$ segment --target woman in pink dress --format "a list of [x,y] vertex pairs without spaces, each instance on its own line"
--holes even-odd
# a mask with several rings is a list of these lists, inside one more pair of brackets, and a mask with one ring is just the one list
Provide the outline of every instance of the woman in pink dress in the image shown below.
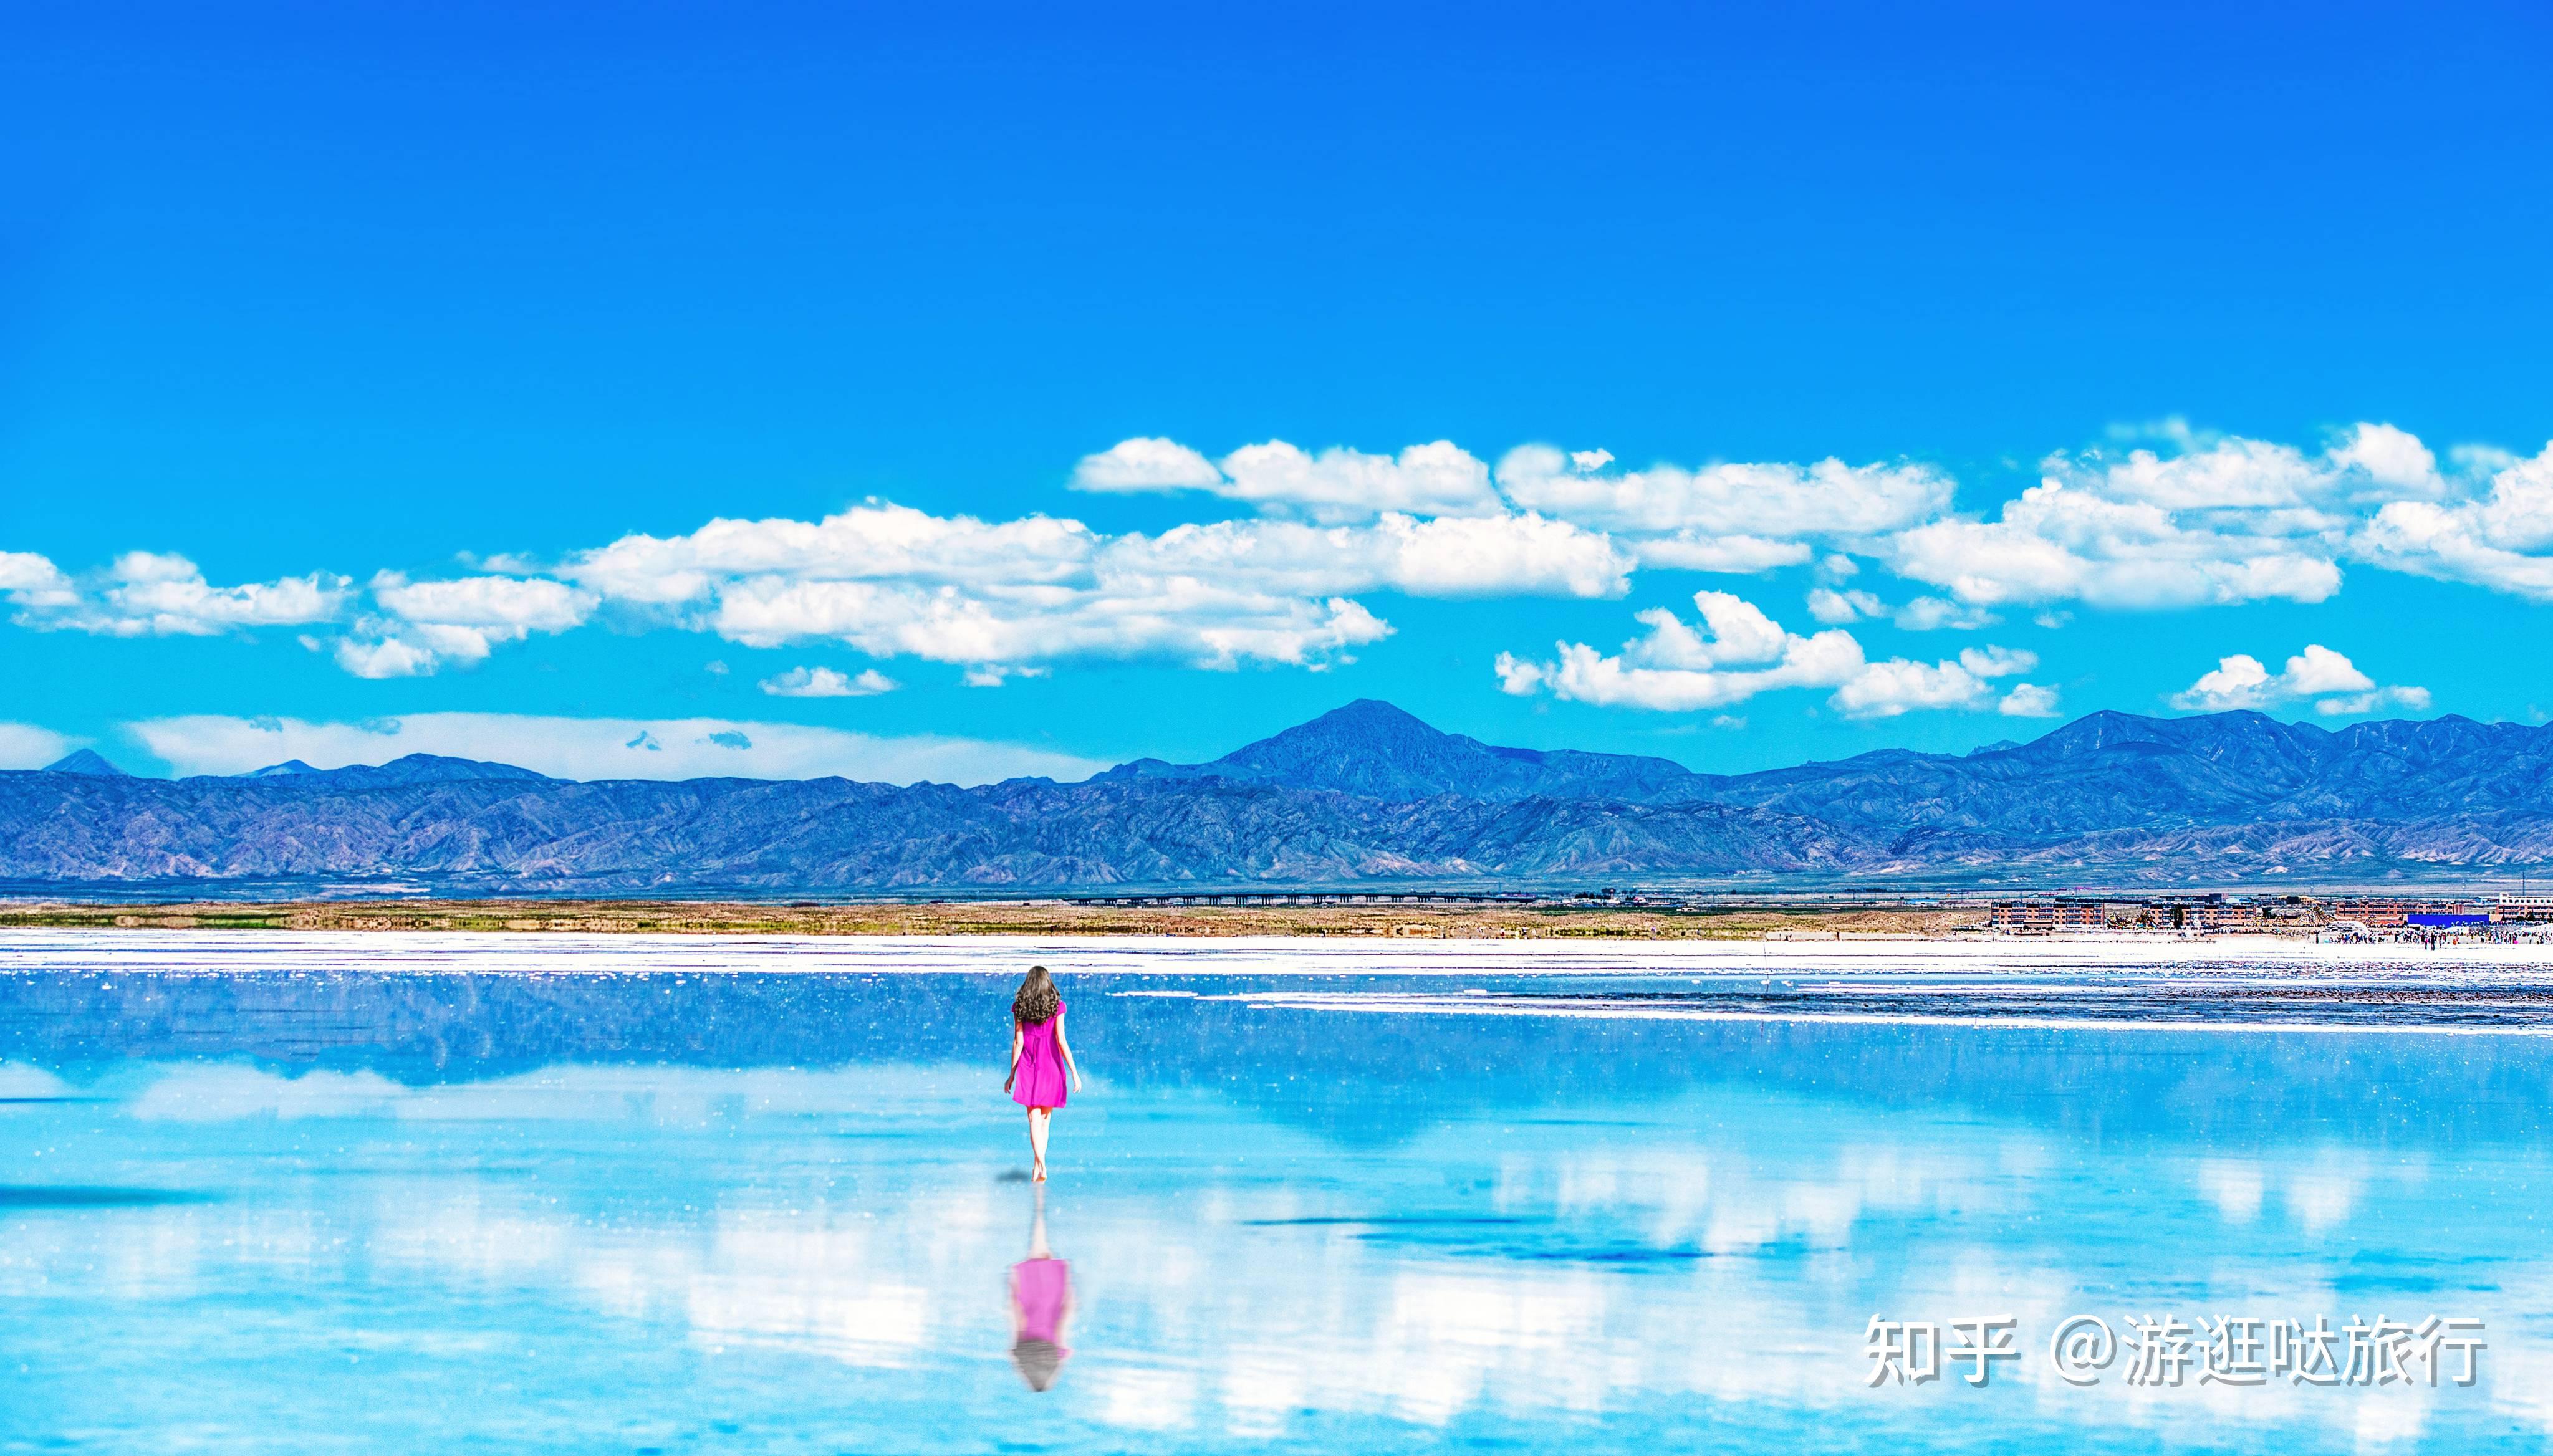
[[1071,1090],[1079,1090],[1081,1080],[1064,1034],[1064,1005],[1047,968],[1033,965],[1015,996],[1011,1070],[1004,1084],[1015,1102],[1026,1108],[1034,1161],[1033,1182],[1047,1179],[1046,1153],[1051,1112],[1066,1104],[1068,1079]]

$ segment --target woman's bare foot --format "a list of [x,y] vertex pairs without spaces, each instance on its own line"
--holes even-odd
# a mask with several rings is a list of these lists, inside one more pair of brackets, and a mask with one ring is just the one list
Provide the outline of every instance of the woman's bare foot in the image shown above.
[[1035,1183],[1042,1183],[1047,1180],[1047,1171],[1045,1166],[1042,1162],[1036,1165],[1031,1180]]

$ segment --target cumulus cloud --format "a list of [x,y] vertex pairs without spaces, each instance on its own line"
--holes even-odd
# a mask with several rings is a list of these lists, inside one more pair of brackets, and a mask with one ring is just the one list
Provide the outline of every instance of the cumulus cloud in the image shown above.
[[1847,716],[1866,719],[1895,717],[1917,709],[1978,709],[1993,699],[1991,680],[2027,672],[2037,665],[2034,653],[1992,646],[1963,651],[1957,658],[1928,664],[1903,658],[1869,664],[1838,687],[1831,702]]
[[1910,600],[1892,616],[1895,624],[1906,630],[1926,631],[1945,628],[1972,630],[2000,623],[2000,617],[1984,609],[1930,596],[1920,596]]
[[1635,562],[1603,534],[1535,514],[1419,516],[1392,510],[1354,525],[1260,519],[1177,526],[1161,533],[1103,537],[1078,522],[1040,517],[995,524],[872,502],[819,522],[720,520],[687,537],[633,536],[569,560],[559,573],[602,600],[625,603],[756,647],[833,639],[875,656],[907,655],[962,665],[988,681],[1060,657],[1156,655],[1218,667],[1246,660],[1313,664],[1387,635],[1389,626],[1348,594],[1377,590],[1442,597],[1505,595],[1613,596],[1624,591]]
[[2492,467],[2486,489],[2460,502],[2400,501],[2385,504],[2357,534],[2351,544],[2361,558],[2387,569],[2476,585],[2536,601],[2553,601],[2553,556],[2541,554],[2553,545],[2553,442],[2532,458],[2470,454],[2466,458]]
[[1108,450],[1084,457],[1077,465],[1070,480],[1071,489],[1090,492],[1144,492],[1191,489],[1213,490],[1226,484],[1222,473],[1201,453],[1167,438],[1142,437],[1126,439]]
[[[2433,452],[2414,435],[2390,424],[2361,421],[2318,454],[2276,442],[2198,435],[2179,425],[2163,432],[2178,450],[2090,451],[2048,458],[2040,483],[1989,519],[1954,514],[1912,526],[1873,546],[1892,569],[1974,607],[2078,600],[2094,606],[2143,610],[2276,600],[2318,604],[2340,590],[2344,558],[2553,601],[2553,564],[2528,552],[2553,540],[2553,517],[2526,461],[2466,446],[2452,453],[2464,475],[2442,473]],[[2472,471],[2497,470],[2488,495],[2476,495]]]
[[1693,598],[1703,625],[1698,629],[1664,608],[1634,614],[1649,630],[1610,657],[1583,643],[1556,642],[1556,660],[1533,662],[1502,652],[1494,665],[1504,693],[1521,696],[1547,691],[1564,700],[1657,711],[1691,711],[1734,704],[1775,688],[1840,685],[1864,668],[1862,649],[1847,632],[1828,629],[1807,638],[1785,631],[1758,608],[1728,593],[1702,591]]
[[[2078,605],[2140,611],[2267,601],[2321,603],[2341,589],[2344,563],[2418,574],[2553,602],[2553,444],[2532,459],[2470,444],[2440,453],[2391,423],[2355,423],[2317,449],[2201,433],[2174,421],[2043,462],[2039,484],[1989,512],[1954,512],[1950,477],[1925,463],[1739,463],[1624,470],[1606,449],[1514,448],[1493,469],[1442,439],[1387,454],[1264,441],[1215,459],[1169,438],[1135,437],[1078,462],[1071,485],[1082,491],[1201,491],[1258,506],[1255,516],[1115,535],[1045,513],[993,521],[870,501],[817,520],[716,518],[683,535],[633,534],[548,562],[494,561],[454,581],[377,575],[365,602],[345,578],[322,574],[217,587],[184,557],[135,552],[76,576],[37,553],[0,551],[0,590],[21,624],[126,635],[203,634],[293,623],[353,622],[302,638],[362,677],[414,676],[484,659],[500,645],[611,618],[705,631],[759,648],[830,641],[875,656],[944,661],[989,684],[1073,657],[1153,657],[1218,668],[1250,661],[1322,667],[1392,630],[1360,597],[1379,591],[1435,598],[1622,596],[1644,568],[1750,574],[1814,565],[1810,614],[1827,628],[1885,617],[1906,630],[1987,628],[2013,608],[2054,625]],[[1873,704],[1960,688],[1939,661],[1895,670],[1900,689],[1870,689]],[[1853,589],[1858,556],[1877,562],[1915,590]]]
[[1336,447],[1313,453],[1279,439],[1242,447],[1215,463],[1190,447],[1163,438],[1134,438],[1080,461],[1071,480],[1074,490],[1105,492],[1201,490],[1268,508],[1296,512],[1327,522],[1364,519],[1389,510],[1431,515],[1493,513],[1502,508],[1484,462],[1445,440],[1407,447],[1396,456]]
[[18,723],[0,722],[0,770],[38,769],[58,760],[72,750],[73,742],[62,735],[36,726]]
[[1606,471],[1610,456],[1591,465],[1544,444],[1512,449],[1498,464],[1496,481],[1514,504],[1597,527],[1698,540],[1720,536],[1749,536],[1771,541],[1841,535],[1867,535],[1912,525],[1942,512],[1951,504],[1952,480],[1935,467],[1914,463],[1850,466],[1832,458],[1806,466],[1783,463],[1727,463],[1693,470],[1662,463],[1642,471]]
[[1530,595],[1598,598],[1623,594],[1635,563],[1607,536],[1534,514],[1424,519],[1394,512],[1366,525],[1320,527],[1282,521],[1246,521],[1177,526],[1157,536],[1132,535],[1112,542],[1096,563],[1101,580],[1141,591],[1161,581],[1191,581],[1285,595],[1325,595],[1383,588],[1428,597]]
[[1139,583],[1134,591],[983,591],[971,594],[899,583],[800,581],[757,577],[723,587],[707,620],[718,633],[750,646],[769,647],[820,638],[836,640],[874,657],[907,655],[981,669],[1017,669],[1024,663],[1080,655],[1111,657],[1160,655],[1209,667],[1229,667],[1246,660],[1306,664],[1388,635],[1388,625],[1351,599],[1306,600],[1240,591],[1193,579]]
[[0,593],[6,594],[12,606],[21,610],[21,622],[29,621],[29,614],[58,611],[75,604],[76,596],[71,579],[44,555],[0,550]]
[[2282,671],[2273,674],[2260,660],[2247,654],[2231,654],[2169,701],[2176,710],[2206,712],[2268,709],[2302,700],[2314,699],[2317,712],[2330,716],[2361,714],[2391,706],[2426,712],[2431,696],[2423,687],[2380,686],[2343,654],[2314,643],[2286,661]]
[[1706,591],[1695,594],[1700,628],[1662,608],[1634,614],[1648,630],[1610,657],[1583,643],[1558,642],[1554,659],[1535,661],[1502,652],[1494,666],[1503,692],[1520,697],[1546,692],[1566,701],[1682,713],[1735,704],[1764,692],[1787,688],[1832,688],[1832,705],[1851,717],[1884,719],[1920,708],[1973,708],[1991,700],[1990,680],[2030,671],[2037,661],[2031,653],[1998,647],[1967,650],[1957,659],[1929,664],[1900,659],[1871,663],[1850,633],[1834,628],[1804,637],[1785,630],[1755,606],[1727,593]]
[[1992,612],[1937,597],[1919,596],[1894,610],[1871,591],[1816,587],[1810,591],[1806,602],[1812,615],[1822,623],[1832,625],[1846,624],[1856,620],[1889,618],[1903,630],[1924,631],[1947,628],[1970,630],[1997,624],[2002,619]]
[[2417,437],[2390,424],[2362,422],[2353,427],[2342,441],[2328,453],[2334,465],[2361,472],[2378,487],[2392,491],[2432,494],[2445,488],[2434,455]]
[[2267,528],[2241,522],[2189,524],[2153,501],[2125,500],[2053,477],[2004,506],[1995,521],[1951,517],[1901,531],[1878,546],[1879,554],[1898,575],[1941,588],[1964,606],[1987,607],[2077,599],[2094,606],[2143,609],[2220,605],[2268,599],[2320,603],[2338,591],[2342,575],[2326,544],[2260,532]]
[[10,595],[18,623],[42,629],[66,629],[113,636],[214,635],[259,626],[314,623],[333,619],[341,614],[352,588],[348,579],[324,573],[231,586],[212,586],[193,562],[177,554],[132,551],[119,556],[106,570],[74,581],[44,557],[27,553],[0,553],[0,588]]
[[2016,684],[1998,703],[1998,713],[2008,717],[2043,719],[2059,716],[2058,689],[2027,683]]
[[801,698],[823,698],[876,696],[897,690],[900,685],[874,669],[863,670],[854,677],[833,668],[801,666],[759,683],[759,688],[765,695]]
[[323,768],[384,762],[416,752],[509,763],[556,777],[590,780],[628,778],[668,780],[707,776],[787,779],[832,776],[896,783],[932,781],[977,784],[1026,775],[1077,781],[1106,766],[1098,761],[1028,745],[938,735],[880,736],[796,725],[705,719],[665,720],[600,719],[439,712],[359,723],[194,716],[150,720],[126,726],[155,753],[183,774],[234,774],[294,757]]
[[1242,448],[1225,457],[1220,466],[1230,485],[1224,493],[1243,501],[1301,508],[1321,518],[1352,519],[1389,510],[1429,514],[1491,513],[1502,509],[1486,464],[1448,440],[1407,447],[1395,457],[1333,447],[1313,455],[1279,440]]
[[698,608],[710,602],[722,583],[737,580],[891,581],[940,586],[1031,586],[1063,584],[1086,575],[1103,539],[1081,522],[1036,514],[1001,523],[963,515],[941,516],[891,503],[870,502],[817,521],[714,519],[696,531],[667,539],[639,533],[571,556],[554,574],[609,599],[653,607]]
[[488,657],[496,644],[522,640],[535,631],[560,633],[588,621],[599,601],[596,595],[557,580],[497,575],[412,583],[399,573],[384,572],[372,582],[372,597],[384,612],[359,618],[352,633],[338,641],[334,654],[340,666],[357,676],[376,679],[427,675],[448,660],[470,665]]
[[1888,608],[1876,595],[1864,590],[1837,590],[1819,586],[1808,594],[1807,605],[1812,616],[1824,625],[1843,625],[1862,618],[1876,618],[1887,615]]
[[[1157,543],[1145,537],[1104,538],[1080,522],[1038,516],[996,523],[872,502],[819,521],[720,519],[685,537],[631,536],[571,558],[557,573],[602,598],[757,647],[831,638],[877,657],[907,655],[990,670],[1072,656],[1161,655],[1218,667],[1245,659],[1309,664],[1388,634],[1388,626],[1358,603],[1318,589],[1262,542],[1243,541],[1233,551],[1250,559],[1229,572],[1197,577],[1153,559]],[[1378,585],[1368,570],[1357,585]]]
[[1644,565],[1721,574],[1756,575],[1808,561],[1814,551],[1806,542],[1773,540],[1751,535],[1712,536],[1690,531],[1669,536],[1638,540],[1633,548]]

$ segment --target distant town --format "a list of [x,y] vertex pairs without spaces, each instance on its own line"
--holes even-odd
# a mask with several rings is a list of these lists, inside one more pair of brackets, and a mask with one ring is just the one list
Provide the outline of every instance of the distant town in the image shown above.
[[1059,902],[1088,907],[1364,907],[1402,906],[1620,909],[1709,914],[1747,908],[1845,910],[1885,908],[1978,913],[1959,929],[1973,933],[2010,935],[2104,934],[2172,937],[2254,934],[2284,935],[2330,943],[2543,944],[2553,937],[2553,892],[2411,896],[2201,893],[2055,893],[2004,898],[1978,896],[1754,895],[1607,888],[1566,893],[1432,891],[1402,893],[1322,891],[1100,894],[1068,897]]
[[2310,934],[2324,942],[2411,942],[2425,944],[2490,941],[2541,944],[2553,929],[2553,895],[2502,894],[2485,898],[2205,894],[2197,896],[2131,897],[2054,895],[1992,902],[1990,925],[1994,931],[2022,935],[2066,932],[2135,932],[2196,934],[2263,933]]

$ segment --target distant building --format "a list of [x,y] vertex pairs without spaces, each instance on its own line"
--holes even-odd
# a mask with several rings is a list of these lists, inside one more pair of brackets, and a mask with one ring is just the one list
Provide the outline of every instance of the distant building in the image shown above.
[[1999,902],[1991,907],[1991,924],[1995,930],[2025,934],[2142,928],[2206,932],[2260,930],[2266,923],[2261,906],[2212,894],[2199,900],[2134,901],[2088,897],[2056,897]]
[[2517,894],[2503,894],[2498,896],[2493,907],[2493,919],[2503,922],[2553,920],[2553,895]]
[[2173,923],[2182,928],[2210,932],[2233,931],[2256,931],[2264,926],[2264,917],[2259,906],[2243,902],[2221,902],[2172,906]]
[[1993,908],[1992,923],[1997,930],[2021,933],[2049,933],[2063,931],[2104,929],[2108,922],[2104,905],[2096,901],[2025,901],[1997,903]]
[[2356,897],[2336,900],[2330,909],[2333,917],[2358,921],[2371,928],[2400,928],[2411,923],[2409,917],[2416,915],[2453,915],[2474,913],[2476,907],[2468,901],[2433,898]]

